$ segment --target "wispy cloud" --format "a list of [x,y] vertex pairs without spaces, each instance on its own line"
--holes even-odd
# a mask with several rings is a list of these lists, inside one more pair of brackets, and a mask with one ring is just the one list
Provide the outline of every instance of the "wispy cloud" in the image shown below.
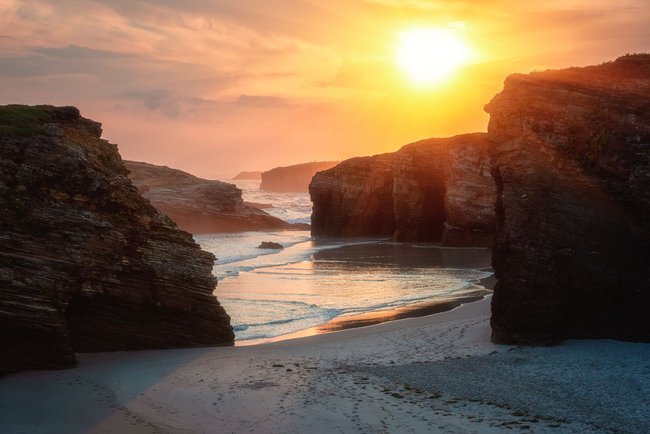
[[112,59],[133,57],[131,54],[105,50],[96,49],[75,45],[70,45],[60,48],[56,47],[36,48],[33,51],[52,57],[71,60],[77,60]]
[[[484,0],[335,0],[319,2],[311,0],[192,0],[2,0],[0,8],[0,102],[46,102],[80,105],[83,112],[100,117],[109,136],[119,138],[122,152],[128,157],[146,159],[145,151],[153,149],[151,160],[172,165],[182,153],[186,169],[205,174],[216,164],[234,170],[249,165],[285,164],[306,159],[332,159],[393,149],[408,140],[484,127],[485,117],[481,107],[490,94],[498,90],[507,71],[599,62],[629,51],[650,51],[650,5],[647,0],[558,0],[536,1]],[[441,92],[415,92],[405,84],[392,63],[395,34],[404,27],[449,25],[464,22],[463,32],[481,48],[482,64],[466,70],[464,86],[449,83],[446,95],[453,95],[455,108],[441,105]],[[258,144],[271,142],[283,153]],[[184,143],[186,135],[193,137],[190,144]]]

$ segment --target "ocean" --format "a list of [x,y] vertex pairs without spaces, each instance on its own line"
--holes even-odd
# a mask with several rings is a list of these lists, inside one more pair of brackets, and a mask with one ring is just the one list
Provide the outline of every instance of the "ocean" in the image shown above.
[[[323,324],[337,317],[396,308],[475,290],[478,281],[491,275],[489,269],[489,253],[482,249],[451,249],[432,244],[417,244],[395,243],[382,239],[312,240],[309,231],[267,231],[220,234],[200,234],[194,236],[202,248],[215,254],[217,258],[213,271],[219,282],[215,293],[231,318],[237,342],[274,338]],[[307,193],[272,193],[259,191],[259,181],[236,181],[246,201],[273,205],[267,212],[288,221],[310,223],[311,203]],[[263,241],[278,242],[284,246],[283,251],[256,248]]]

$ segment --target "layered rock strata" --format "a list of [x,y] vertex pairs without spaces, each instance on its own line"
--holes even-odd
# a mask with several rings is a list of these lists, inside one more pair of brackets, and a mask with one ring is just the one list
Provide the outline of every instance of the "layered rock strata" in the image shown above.
[[408,145],[396,152],[347,160],[333,168],[316,174],[310,184],[310,193],[313,204],[312,235],[322,237],[390,237],[399,241],[441,241],[448,246],[491,246],[495,225],[494,205],[496,190],[490,174],[490,161],[486,151],[487,137],[483,132],[442,139],[428,139]]
[[335,166],[339,162],[312,162],[283,167],[278,167],[262,173],[261,180],[260,190],[272,192],[307,192],[310,183],[314,175],[319,171],[325,170]]
[[145,198],[149,199],[155,207],[172,218],[181,229],[194,233],[229,232],[278,229],[305,229],[305,225],[294,225],[270,215],[254,204],[243,202],[241,190],[232,184],[214,180],[206,180],[176,169],[139,162],[125,161],[131,180]]
[[216,282],[211,273],[214,260],[213,254],[202,251],[189,234],[179,230],[169,218],[155,209],[133,186],[115,145],[101,139],[101,124],[81,117],[75,107],[27,106],[1,106],[0,111],[0,325],[0,372],[67,367],[75,363],[75,352],[86,352],[217,345],[231,345],[234,337],[229,318],[213,294]]
[[509,76],[503,89],[485,108],[491,116],[488,129],[494,177],[498,188],[497,215],[499,232],[492,259],[498,281],[492,303],[492,339],[499,343],[532,344],[552,344],[566,338],[608,338],[639,341],[650,341],[650,159],[650,54],[623,57],[603,65]]

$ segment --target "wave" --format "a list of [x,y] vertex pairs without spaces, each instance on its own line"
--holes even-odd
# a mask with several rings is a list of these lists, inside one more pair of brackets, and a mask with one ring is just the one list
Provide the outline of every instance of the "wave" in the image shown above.
[[[234,330],[239,341],[270,338],[324,324],[338,316],[393,309],[463,292],[471,289],[479,280],[493,274],[485,270],[444,267],[404,267],[397,264],[385,264],[376,258],[372,249],[359,249],[364,253],[355,259],[357,249],[350,249],[349,261],[336,261],[337,254],[330,260],[317,260],[325,265],[316,269],[304,265],[304,261],[312,261],[316,252],[348,246],[391,243],[383,239],[312,240],[304,231],[271,231],[233,234],[214,234],[202,236],[199,240],[203,247],[222,257],[214,266],[213,272],[220,281],[241,275],[241,280],[227,282],[217,288],[219,299],[231,315]],[[279,251],[266,251],[256,248],[262,240],[282,243],[286,247]],[[437,245],[413,244],[411,247],[445,249]],[[419,251],[413,255],[437,255],[434,252]],[[262,288],[256,287],[261,279],[270,283]],[[350,264],[347,268],[339,267],[338,262]],[[368,268],[357,270],[354,265]],[[250,273],[265,274],[260,277]],[[447,265],[456,265],[452,260]]]
[[[322,244],[316,244],[311,240],[303,240],[290,243],[286,243],[285,249],[278,251],[264,251],[260,249],[260,254],[243,256],[239,259],[228,260],[216,263],[212,273],[220,280],[238,276],[243,272],[250,272],[266,268],[281,267],[299,263],[312,259],[313,255],[320,251],[339,248],[343,246],[371,244],[378,242],[375,240],[353,241],[338,241],[334,243]],[[224,266],[229,267],[224,270]]]
[[[215,265],[225,265],[252,259],[262,256],[272,255],[278,253],[278,251],[271,250],[267,249],[259,249],[258,248],[259,252],[252,253],[239,256],[228,257],[224,259],[217,259]],[[309,242],[309,239],[308,239],[291,242],[284,241],[281,243],[285,249],[292,247],[299,244]]]
[[[247,324],[247,328],[252,327],[271,326],[276,325],[287,324],[300,321],[307,319],[324,316],[322,315],[309,315],[307,316],[277,320],[266,322]],[[330,314],[325,316],[331,316],[330,319],[340,315],[339,311],[333,310]]]
[[275,319],[270,319],[267,321],[243,323],[233,325],[233,329],[237,335],[237,340],[242,341],[269,338],[294,332],[325,323],[344,313],[338,309],[326,309],[314,307],[309,311],[299,316]]
[[293,224],[311,224],[311,218],[309,217],[299,217],[297,218],[288,218],[286,221]]
[[299,301],[291,300],[285,300],[263,299],[252,299],[232,297],[228,297],[227,300],[232,301],[239,301],[246,302],[250,304],[278,304],[297,305],[304,306],[312,308],[321,308],[318,305]]

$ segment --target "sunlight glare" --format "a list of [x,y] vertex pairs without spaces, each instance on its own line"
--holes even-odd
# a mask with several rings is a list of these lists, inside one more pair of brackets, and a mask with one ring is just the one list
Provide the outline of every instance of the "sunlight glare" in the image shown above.
[[399,41],[396,53],[396,63],[412,82],[419,84],[430,84],[439,82],[448,77],[460,67],[471,61],[472,51],[470,47],[453,29],[437,28],[429,28],[427,29],[413,29],[401,32],[399,36]]

